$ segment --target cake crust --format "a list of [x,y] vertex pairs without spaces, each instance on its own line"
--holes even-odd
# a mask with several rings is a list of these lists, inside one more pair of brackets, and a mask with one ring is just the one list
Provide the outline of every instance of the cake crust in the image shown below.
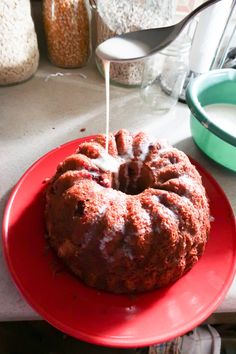
[[166,286],[176,281],[192,268],[204,252],[210,229],[209,204],[199,173],[184,153],[161,141],[153,140],[143,132],[132,134],[126,130],[121,130],[109,136],[109,155],[105,150],[105,135],[98,135],[93,141],[82,143],[76,152],[60,163],[55,174],[49,182],[46,192],[45,220],[48,240],[51,246],[72,272],[86,284],[93,287],[115,293],[136,293]]

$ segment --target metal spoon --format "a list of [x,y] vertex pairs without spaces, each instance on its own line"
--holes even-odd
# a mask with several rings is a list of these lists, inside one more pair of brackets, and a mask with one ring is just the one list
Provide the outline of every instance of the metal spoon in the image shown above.
[[183,29],[194,16],[206,8],[221,0],[208,0],[195,9],[193,11],[177,24],[171,26],[137,31],[125,33],[111,38],[100,44],[96,49],[96,53],[101,59],[118,62],[138,60],[153,54],[169,45],[173,41],[174,41]]

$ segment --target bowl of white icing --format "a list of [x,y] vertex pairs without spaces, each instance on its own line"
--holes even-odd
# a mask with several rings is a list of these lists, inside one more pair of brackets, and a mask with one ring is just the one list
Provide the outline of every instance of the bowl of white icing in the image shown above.
[[190,124],[192,136],[197,146],[209,157],[218,163],[236,172],[236,69],[216,69],[208,72],[192,80],[187,89],[186,96],[186,101],[191,111]]

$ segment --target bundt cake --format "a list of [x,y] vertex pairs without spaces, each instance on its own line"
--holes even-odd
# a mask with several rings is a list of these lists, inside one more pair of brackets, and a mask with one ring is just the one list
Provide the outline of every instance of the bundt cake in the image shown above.
[[146,291],[165,286],[174,282],[194,266],[204,251],[210,228],[208,200],[198,172],[185,154],[161,141],[153,141],[143,132],[132,134],[124,129],[109,135],[108,154],[105,149],[105,135],[98,135],[92,141],[81,143],[75,153],[60,163],[55,174],[49,182],[46,191],[46,206],[45,213],[47,236],[50,244],[57,254],[71,270],[75,274],[87,285],[115,293],[134,293]]

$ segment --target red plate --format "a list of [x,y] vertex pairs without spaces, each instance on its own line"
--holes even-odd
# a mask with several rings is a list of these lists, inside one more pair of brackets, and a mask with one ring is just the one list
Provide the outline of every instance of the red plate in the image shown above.
[[57,261],[54,255],[48,248],[44,238],[44,180],[54,174],[57,164],[70,154],[74,152],[80,143],[91,138],[91,137],[70,142],[48,153],[35,163],[22,177],[14,189],[8,202],[5,212],[3,226],[3,242],[5,255],[9,269],[16,284],[27,301],[43,318],[63,332],[82,340],[100,345],[122,347],[138,347],[166,341],[183,334],[192,329],[208,317],[217,307],[226,294],[233,279],[235,271],[236,245],[236,232],[234,216],[229,203],[223,191],[216,182],[201,166],[195,164],[201,174],[210,199],[211,213],[215,220],[212,224],[212,228],[209,241],[204,255],[194,268],[172,286],[133,297],[113,295],[97,291],[84,285],[76,278],[65,271],[55,273]]

